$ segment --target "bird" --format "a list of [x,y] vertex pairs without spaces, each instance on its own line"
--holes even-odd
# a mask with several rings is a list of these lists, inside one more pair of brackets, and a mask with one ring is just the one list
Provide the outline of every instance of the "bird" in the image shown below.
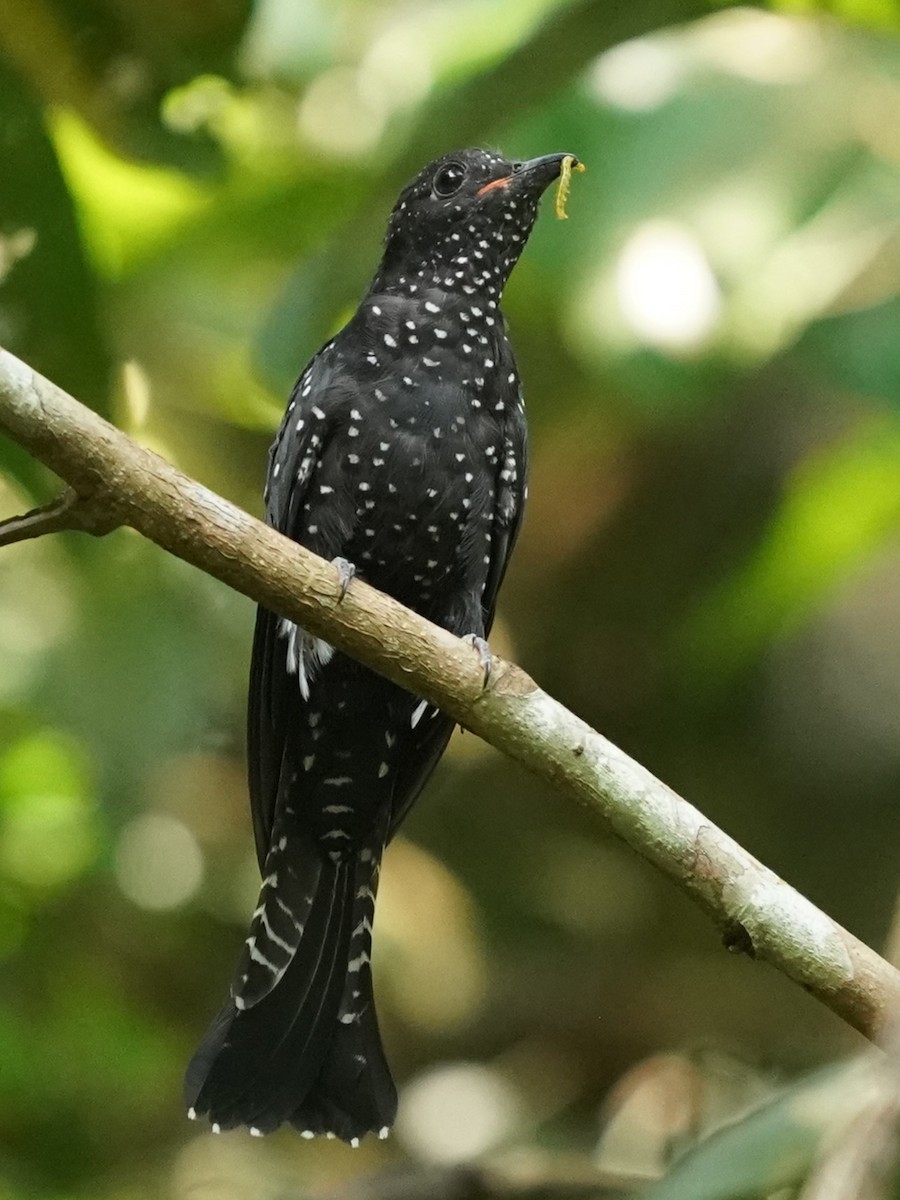
[[[356,576],[474,645],[489,669],[487,642],[501,585],[520,527],[527,490],[527,433],[521,385],[500,306],[501,294],[535,223],[542,194],[576,158],[559,152],[519,162],[483,149],[463,149],[431,161],[402,191],[390,215],[381,263],[354,316],[313,357],[295,384],[268,461],[266,519],[271,526],[339,567],[344,592]],[[453,720],[289,621],[259,607],[251,660],[248,712],[249,793],[262,888],[229,995],[186,1070],[185,1099],[191,1119],[206,1117],[215,1132],[242,1126],[261,1136],[287,1123],[304,1136],[328,1135],[356,1146],[370,1132],[386,1138],[396,1116],[397,1092],[380,1038],[372,987],[372,927],[381,856],[434,769],[453,731]]]

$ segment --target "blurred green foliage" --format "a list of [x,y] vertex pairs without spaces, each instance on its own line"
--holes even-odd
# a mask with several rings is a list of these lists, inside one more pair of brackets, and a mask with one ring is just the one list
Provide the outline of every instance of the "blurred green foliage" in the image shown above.
[[[0,16],[0,342],[211,486],[258,513],[266,449],[291,381],[321,340],[347,317],[374,268],[386,214],[399,187],[428,158],[464,143],[499,145],[515,156],[571,149],[587,162],[561,225],[547,206],[505,301],[528,395],[533,436],[532,499],[505,593],[496,641],[560,698],[673,785],[834,916],[877,947],[888,933],[897,879],[900,761],[900,21],[894,0],[786,0],[765,11],[679,0],[608,4],[598,0],[157,0],[3,0]],[[180,1070],[224,990],[256,890],[241,758],[245,679],[252,613],[246,602],[124,531],[100,542],[69,537],[12,547],[0,557],[0,1193],[14,1197],[301,1196],[390,1164],[506,1154],[504,1161],[589,1162],[630,1179],[659,1175],[695,1140],[752,1107],[757,1115],[700,1144],[651,1195],[661,1198],[791,1195],[814,1167],[823,1133],[850,1128],[871,1099],[856,1066],[772,1089],[860,1046],[857,1038],[774,972],[724,955],[704,917],[588,819],[470,737],[460,737],[387,859],[376,940],[383,1027],[405,1094],[396,1137],[351,1154],[330,1144],[198,1135],[180,1112]],[[6,440],[0,443],[0,505],[10,514],[53,494],[54,481]]]

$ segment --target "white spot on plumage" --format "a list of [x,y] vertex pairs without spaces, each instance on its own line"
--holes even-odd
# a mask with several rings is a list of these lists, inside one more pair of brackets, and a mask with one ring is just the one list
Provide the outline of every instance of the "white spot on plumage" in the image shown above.
[[389,334],[384,334],[383,340],[386,345],[391,348],[396,348],[397,344],[396,340],[393,336]]
[[286,638],[288,642],[285,665],[288,673],[297,675],[300,692],[304,699],[308,699],[310,684],[318,670],[329,663],[334,653],[334,648],[322,639],[310,635],[292,622],[282,618],[278,627],[279,636]]

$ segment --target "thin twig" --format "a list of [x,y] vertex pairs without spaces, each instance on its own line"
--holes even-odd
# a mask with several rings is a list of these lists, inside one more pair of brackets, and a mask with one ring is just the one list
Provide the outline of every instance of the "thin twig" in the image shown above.
[[344,598],[338,570],[176,470],[171,464],[136,443],[13,356],[0,349],[0,427],[77,491],[106,506],[112,521],[127,524],[169,551],[320,637],[400,685],[438,705],[453,718],[606,820],[611,829],[692,897],[725,931],[728,945],[769,962],[868,1037],[875,1039],[890,1014],[900,1011],[900,972],[823,913],[646,770],[539,688],[522,670],[497,658],[486,690],[480,656],[458,639],[356,578]]
[[99,537],[109,533],[121,524],[102,503],[98,503],[96,498],[81,496],[72,488],[66,487],[60,495],[52,501],[27,513],[0,521],[0,547],[54,533],[70,531],[87,532]]

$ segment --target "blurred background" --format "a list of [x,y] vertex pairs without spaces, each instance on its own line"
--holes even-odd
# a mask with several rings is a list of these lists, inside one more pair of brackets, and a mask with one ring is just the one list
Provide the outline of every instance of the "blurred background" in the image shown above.
[[[397,191],[426,160],[461,145],[486,144],[517,158],[568,150],[585,159],[562,224],[548,203],[505,297],[530,413],[533,453],[530,509],[502,601],[495,645],[862,939],[882,948],[892,919],[900,838],[900,65],[894,0],[719,9],[700,0],[154,0],[4,0],[0,8],[0,343],[181,467],[258,515],[268,446],[293,379],[308,357],[351,313],[377,262],[386,217]],[[582,812],[469,735],[459,737],[387,857],[375,935],[381,1025],[403,1095],[396,1135],[356,1151],[283,1133],[259,1143],[238,1132],[217,1139],[186,1122],[180,1102],[182,1068],[224,994],[258,887],[244,786],[243,730],[252,605],[128,531],[98,541],[69,534],[0,552],[0,1192],[15,1199],[318,1196],[372,1171],[483,1159],[515,1169],[656,1173],[680,1137],[863,1045],[839,1020],[768,968],[724,953],[716,930],[686,899]],[[56,483],[7,440],[0,440],[0,516],[50,498]]]

